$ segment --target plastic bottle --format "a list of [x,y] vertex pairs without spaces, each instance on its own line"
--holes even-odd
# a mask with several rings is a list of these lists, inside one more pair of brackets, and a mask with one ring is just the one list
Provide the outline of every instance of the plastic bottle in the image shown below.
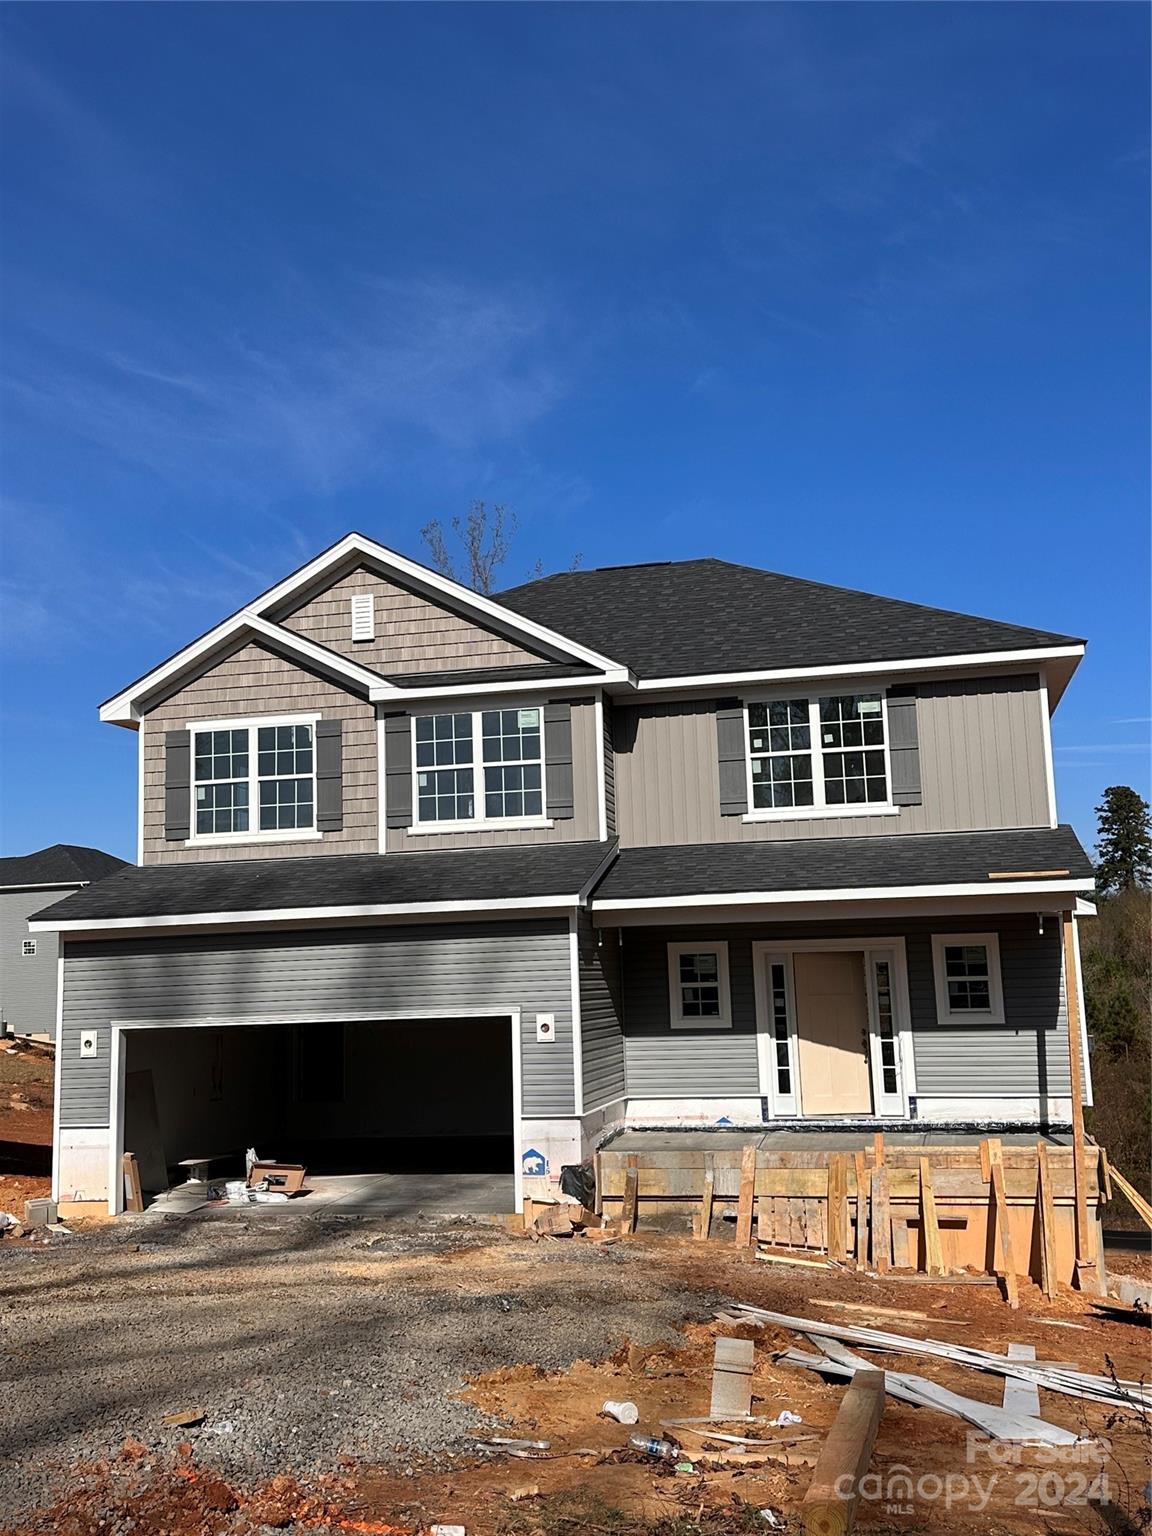
[[635,1434],[629,1437],[628,1443],[630,1448],[651,1456],[663,1459],[671,1459],[680,1455],[679,1448],[670,1441],[641,1434]]

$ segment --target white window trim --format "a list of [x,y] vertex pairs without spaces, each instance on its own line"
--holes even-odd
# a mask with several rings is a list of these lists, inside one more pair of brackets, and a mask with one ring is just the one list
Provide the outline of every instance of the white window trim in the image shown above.
[[186,722],[184,728],[191,733],[189,774],[190,784],[190,836],[185,842],[185,847],[232,846],[321,840],[324,835],[317,827],[260,831],[258,827],[239,832],[200,834],[196,833],[195,733],[243,729],[249,731],[249,823],[259,815],[259,787],[258,760],[251,738],[253,730],[262,727],[308,725],[313,731],[313,815],[316,816],[316,725],[322,717],[318,714],[298,715],[254,716],[230,719]]
[[[730,1030],[733,1026],[729,974],[728,941],[686,941],[667,944],[670,1022],[672,1030]],[[680,989],[679,960],[683,953],[713,953],[717,954],[721,1013],[718,1018],[685,1017],[682,1012],[682,998]]]
[[[410,746],[412,773],[412,823],[406,830],[407,835],[427,835],[541,828],[546,829],[555,826],[546,811],[548,797],[544,713],[543,701],[531,699],[515,703],[496,703],[472,709],[451,707],[448,700],[439,707],[418,710],[411,715]],[[483,773],[485,767],[500,767],[499,763],[485,764],[483,760],[483,737],[481,716],[485,713],[509,708],[538,710],[540,715],[541,769],[541,803],[545,810],[538,816],[504,817],[491,818],[483,815],[452,821],[420,821],[419,816],[419,772],[437,771],[419,768],[416,759],[416,719],[452,714],[470,714],[472,719],[473,762],[469,765],[442,765],[440,767],[471,766],[474,775],[473,801],[477,806],[484,802]]]
[[[932,951],[938,1023],[959,1023],[977,1026],[986,1024],[1001,1025],[1006,1022],[1004,1006],[1001,965],[998,933],[953,933],[932,935]],[[944,953],[945,946],[984,945],[988,958],[990,1009],[988,1013],[966,1010],[953,1011],[949,1004]]]
[[22,958],[27,958],[36,957],[38,945],[36,938],[25,938],[20,942],[22,943],[21,954]]
[[[901,808],[892,803],[892,781],[886,688],[849,685],[842,687],[829,683],[827,687],[757,690],[742,699],[747,804],[749,808],[742,818],[743,823],[871,816],[899,816]],[[879,693],[884,734],[883,750],[885,775],[888,797],[884,802],[831,805],[826,802],[823,760],[824,749],[819,740],[819,698],[864,693]],[[810,752],[813,759],[813,805],[801,807],[759,808],[754,807],[754,783],[750,742],[749,705],[788,701],[795,699],[807,699],[809,704]]]

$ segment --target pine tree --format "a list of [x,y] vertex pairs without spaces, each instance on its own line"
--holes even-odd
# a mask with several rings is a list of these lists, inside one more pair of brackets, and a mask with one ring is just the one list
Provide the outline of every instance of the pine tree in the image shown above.
[[1152,822],[1149,805],[1135,790],[1127,786],[1112,786],[1105,790],[1103,802],[1097,807],[1098,831],[1096,877],[1098,890],[1103,896],[1134,889],[1146,889],[1152,879]]

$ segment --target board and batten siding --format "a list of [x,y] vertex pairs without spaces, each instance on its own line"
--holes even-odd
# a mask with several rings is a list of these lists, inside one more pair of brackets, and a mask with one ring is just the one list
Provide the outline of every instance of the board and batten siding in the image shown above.
[[[1066,1002],[1063,988],[1059,923],[1053,914],[1040,935],[1035,914],[812,923],[801,925],[753,925],[623,930],[623,1019],[628,1097],[669,1098],[757,1094],[756,1026],[752,942],[905,936],[917,1089],[919,1097],[1067,1097],[1070,1093]],[[931,946],[933,932],[993,932],[999,935],[1006,1024],[956,1025],[937,1021]],[[731,1030],[672,1031],[670,1024],[667,945],[672,942],[720,942],[728,942],[733,1025]]]
[[578,922],[579,972],[584,1110],[589,1111],[623,1098],[625,1093],[624,1039],[621,1021],[621,976],[618,931],[593,928],[587,914],[581,913]]
[[[141,722],[143,758],[143,864],[164,864],[235,859],[288,858],[317,854],[378,852],[377,749],[375,710],[369,702],[251,642],[151,708]],[[165,733],[198,721],[221,720],[314,713],[322,718],[342,720],[343,828],[298,842],[252,842],[190,846],[165,840]]]
[[614,711],[616,752],[615,791],[621,846],[719,843],[1049,826],[1042,695],[1037,674],[918,682],[917,708],[922,804],[901,807],[899,815],[801,818],[748,823],[738,815],[721,815],[715,698],[637,705],[618,703]]
[[[111,1021],[213,1018],[238,1022],[267,1015],[320,1014],[414,1014],[466,1017],[502,1009],[521,1009],[522,1104],[525,1117],[564,1117],[574,1113],[570,945],[567,921],[537,921],[125,939],[73,942],[66,945],[60,1097],[62,1127],[105,1127],[109,1120]],[[551,1043],[537,1043],[535,1013],[554,1013],[557,1034]],[[97,1056],[79,1057],[80,1030],[98,1030]],[[429,1112],[435,1113],[435,1084],[429,1084]]]
[[[507,666],[540,665],[542,657],[361,566],[342,576],[279,619],[283,626],[384,674],[396,676]],[[352,641],[351,598],[359,593],[374,596],[374,638],[366,641]]]
[[[599,841],[597,752],[601,750],[597,734],[596,708],[593,698],[578,697],[571,700],[573,816],[555,819],[550,827],[486,828],[438,833],[410,833],[403,827],[386,828],[386,851],[425,853],[440,850]],[[433,707],[413,708],[413,713],[457,712],[496,707],[511,709],[542,703],[546,696],[546,685],[537,685],[535,690],[518,697],[466,696],[440,701]],[[476,773],[478,782],[483,766],[477,762]]]

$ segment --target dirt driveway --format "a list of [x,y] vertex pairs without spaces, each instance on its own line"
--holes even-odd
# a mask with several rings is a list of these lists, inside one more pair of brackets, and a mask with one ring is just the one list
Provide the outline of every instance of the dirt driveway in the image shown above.
[[[116,1223],[41,1247],[25,1241],[0,1246],[3,1393],[0,1397],[0,1516],[19,1536],[138,1536],[287,1531],[424,1531],[433,1520],[465,1524],[470,1533],[668,1533],[772,1529],[765,1507],[791,1520],[808,1477],[803,1443],[790,1459],[682,1471],[619,1451],[629,1431],[596,1415],[606,1397],[636,1401],[643,1426],[706,1412],[713,1338],[733,1328],[711,1321],[717,1303],[735,1297],[793,1313],[850,1319],[829,1302],[886,1306],[923,1315],[876,1326],[1003,1349],[1010,1340],[1035,1343],[1038,1355],[1102,1371],[1107,1353],[1122,1376],[1146,1373],[1148,1331],[1088,1315],[1088,1301],[1070,1295],[1051,1303],[1028,1291],[1021,1313],[1009,1313],[989,1286],[924,1287],[759,1264],[719,1245],[653,1237],[603,1246],[577,1239],[536,1245],[490,1228],[451,1224],[418,1231],[370,1222],[266,1212]],[[1106,1513],[1066,1498],[1079,1489],[1066,1472],[1042,1486],[1026,1465],[1000,1468],[985,1499],[983,1481],[964,1507],[945,1506],[930,1481],[910,1510],[893,1501],[865,1510],[860,1528],[965,1532],[1123,1529]],[[970,1462],[964,1423],[889,1400],[873,1464],[884,1474],[905,1466],[915,1479],[988,1472]],[[756,1412],[798,1411],[817,1451],[844,1389],[772,1360],[794,1337],[766,1329],[757,1338]],[[1105,1426],[1106,1410],[1044,1394],[1044,1416],[1113,1442],[1104,1477],[1116,1505],[1138,1511],[1148,1443],[1136,1421]],[[471,1443],[474,1430],[552,1441],[546,1461],[478,1458]],[[969,1395],[998,1402],[999,1380],[928,1361],[900,1362]],[[165,1427],[164,1416],[195,1408],[204,1418],[197,1427]]]

